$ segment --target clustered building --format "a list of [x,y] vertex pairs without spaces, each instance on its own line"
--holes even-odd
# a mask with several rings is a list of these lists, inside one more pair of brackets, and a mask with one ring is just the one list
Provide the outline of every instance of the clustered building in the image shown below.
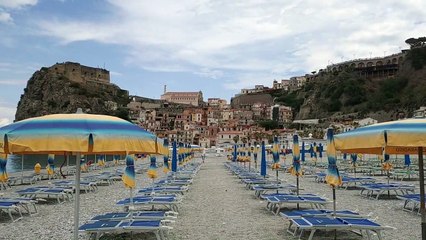
[[[255,138],[254,134],[267,133],[263,128],[258,127],[257,121],[268,120],[275,120],[284,123],[289,123],[292,119],[292,111],[290,107],[275,105],[270,102],[257,101],[244,105],[238,105],[234,107],[228,104],[226,100],[218,98],[210,98],[204,103],[202,92],[199,92],[165,92],[161,97],[161,101],[150,102],[142,101],[139,97],[133,96],[128,106],[130,114],[131,120],[149,131],[156,133],[158,136],[181,142],[186,142],[199,145],[203,147],[217,146],[221,146],[235,142],[236,135],[240,139],[247,138],[245,139]],[[271,136],[273,132],[268,132]]]

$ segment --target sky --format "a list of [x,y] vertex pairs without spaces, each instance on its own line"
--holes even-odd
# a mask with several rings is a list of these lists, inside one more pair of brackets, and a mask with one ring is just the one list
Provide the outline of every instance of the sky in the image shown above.
[[29,78],[42,67],[49,67],[58,62],[74,61],[89,66],[105,68],[110,71],[112,82],[134,95],[159,99],[165,84],[169,91],[203,91],[204,99],[211,97],[220,97],[228,100],[242,88],[249,88],[257,84],[272,85],[273,80],[286,79],[319,70],[330,64],[352,59],[389,55],[408,47],[404,42],[407,38],[426,36],[426,0],[378,0],[374,1],[358,0],[296,0],[292,1],[276,0],[179,0],[91,0],[0,0],[0,126],[13,122],[17,104]]

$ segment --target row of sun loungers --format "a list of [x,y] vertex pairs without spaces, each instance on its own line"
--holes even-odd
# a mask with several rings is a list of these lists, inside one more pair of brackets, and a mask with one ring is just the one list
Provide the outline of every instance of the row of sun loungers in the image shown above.
[[154,234],[157,240],[167,239],[168,232],[174,228],[170,225],[173,224],[177,218],[178,214],[178,204],[182,201],[184,193],[188,191],[193,178],[199,169],[200,164],[188,164],[177,173],[171,173],[165,178],[155,182],[152,186],[138,190],[136,196],[132,198],[126,198],[116,202],[117,206],[124,208],[125,212],[114,212],[102,214],[94,217],[85,224],[81,225],[78,231],[88,233],[92,239],[97,239],[106,233],[123,233],[127,232],[138,233],[149,233]]
[[[267,209],[274,213],[279,215],[290,222],[287,231],[291,234],[301,239],[307,234],[307,239],[312,240],[318,231],[329,231],[333,230],[340,231],[351,231],[366,237],[367,239],[371,239],[374,234],[378,239],[382,239],[382,231],[392,227],[383,226],[365,216],[360,215],[358,212],[349,210],[339,210],[335,211],[324,208],[330,202],[325,198],[312,194],[306,193],[295,195],[295,186],[287,184],[272,182],[266,178],[260,177],[257,173],[249,171],[243,167],[233,163],[226,163],[225,166],[234,174],[240,178],[243,183],[250,184],[250,189],[255,191],[255,197],[259,197],[267,202]],[[350,179],[346,178],[347,182],[355,182],[360,184],[372,181],[371,179]],[[299,205],[303,206],[310,205],[311,209],[307,209],[299,210]],[[293,205],[297,205],[297,210],[294,209]]]

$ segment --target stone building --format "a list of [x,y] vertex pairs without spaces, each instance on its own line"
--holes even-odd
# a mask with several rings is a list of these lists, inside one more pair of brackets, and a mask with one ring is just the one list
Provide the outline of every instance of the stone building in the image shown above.
[[70,62],[65,62],[63,63],[58,63],[48,68],[49,73],[58,77],[63,76],[67,77],[71,81],[79,83],[93,82],[106,84],[110,84],[110,74],[108,70],[100,68],[95,68],[82,65],[78,63]]
[[271,87],[275,90],[277,90],[281,89],[286,91],[290,90],[289,89],[290,80],[284,79],[282,79],[281,82],[279,82],[276,80],[273,81],[273,87]]
[[165,92],[165,93],[161,95],[161,100],[165,100],[165,101],[174,103],[185,104],[196,106],[200,106],[203,102],[203,95],[201,91],[197,92]]
[[295,76],[290,78],[288,87],[290,91],[293,91],[302,88],[306,81],[306,76]]

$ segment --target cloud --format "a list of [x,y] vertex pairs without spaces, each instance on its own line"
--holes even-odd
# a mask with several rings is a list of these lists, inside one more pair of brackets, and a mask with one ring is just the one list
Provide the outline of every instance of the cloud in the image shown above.
[[0,23],[8,23],[12,22],[12,18],[9,13],[5,12],[2,12],[0,8]]
[[37,4],[38,0],[0,0],[0,7],[11,9],[19,9],[28,6],[33,6]]
[[169,1],[109,0],[106,8],[109,14],[96,17],[92,20],[71,19],[59,15],[35,21],[40,34],[54,38],[64,45],[81,41],[92,41],[120,46],[127,52],[126,63],[151,71],[188,72],[204,77],[221,80],[229,71],[235,71],[236,84],[226,83],[223,87],[232,88],[256,81],[247,79],[246,73],[253,77],[279,76],[288,78],[293,74],[298,75],[323,68],[328,64],[357,57],[380,56],[386,53],[390,54],[398,51],[408,37],[418,37],[419,33],[426,32],[426,24],[422,24],[426,13],[426,8],[423,0],[408,0],[403,2],[395,0],[378,0],[375,4],[355,0],[341,1],[331,1],[301,0],[290,3],[281,0],[261,1],[257,0],[215,1],[201,0]]
[[0,86],[3,85],[12,85],[25,86],[25,85],[27,81],[21,80],[0,80]]
[[10,119],[6,118],[0,118],[0,127],[7,125],[11,123]]
[[0,127],[6,125],[10,123],[15,119],[15,115],[16,109],[15,107],[9,107],[7,103],[1,102],[0,103]]

